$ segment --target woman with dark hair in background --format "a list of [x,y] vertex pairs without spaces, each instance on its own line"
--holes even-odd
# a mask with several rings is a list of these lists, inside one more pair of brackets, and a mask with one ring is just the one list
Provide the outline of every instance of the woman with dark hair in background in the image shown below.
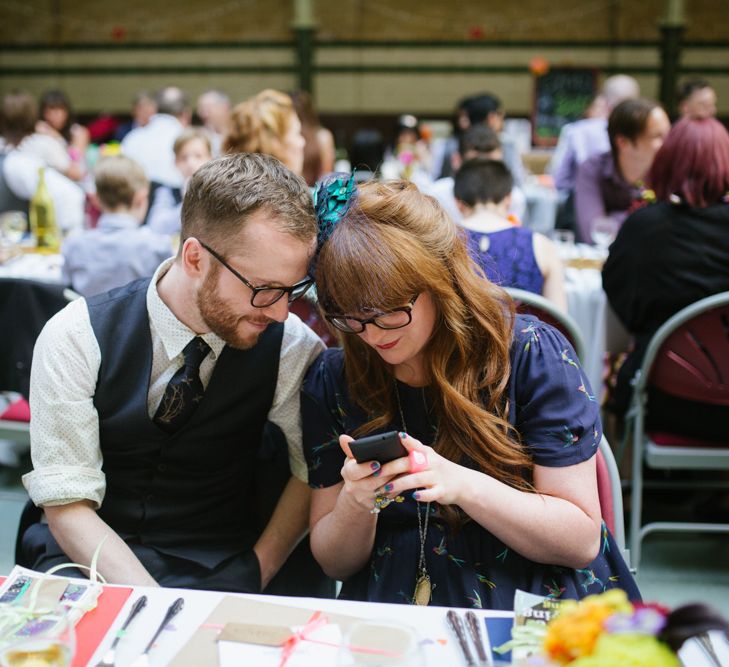
[[75,122],[70,100],[65,93],[59,90],[51,90],[44,92],[40,99],[39,120],[36,126],[36,132],[50,136],[60,142],[67,151],[72,163],[70,169],[64,172],[69,177],[75,180],[80,180],[85,174],[85,154],[90,142],[90,135],[88,129]]
[[[612,308],[635,339],[635,347],[620,370],[612,407],[618,412],[626,410],[631,394],[630,381],[639,367],[650,338],[661,325],[679,310],[703,298],[729,289],[729,135],[721,123],[712,118],[694,119],[686,118],[674,125],[656,156],[647,178],[655,193],[657,203],[636,211],[627,218],[610,249],[610,253],[603,270],[603,285]],[[650,398],[648,425],[679,433],[726,439],[729,409],[681,400],[654,391]]]
[[[320,302],[330,323],[340,333],[342,348],[326,350],[310,368],[302,392],[302,423],[312,496],[310,523],[312,551],[327,574],[344,582],[341,596],[349,599],[513,610],[515,589],[574,599],[618,586],[637,599],[639,592],[601,516],[594,459],[601,436],[599,406],[568,342],[560,333],[532,317],[515,316],[508,295],[488,280],[470,256],[460,230],[437,203],[406,181],[368,182],[355,189],[352,180],[333,179],[318,186],[316,199],[321,245],[315,275]],[[354,460],[350,447],[352,436],[399,430],[399,440],[419,466],[414,470],[406,454],[387,463]]]

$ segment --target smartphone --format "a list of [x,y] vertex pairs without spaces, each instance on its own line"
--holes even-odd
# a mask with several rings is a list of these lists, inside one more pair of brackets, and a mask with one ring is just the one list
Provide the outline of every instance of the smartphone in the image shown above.
[[385,433],[364,437],[350,442],[349,445],[352,454],[358,463],[373,461],[377,461],[382,464],[398,458],[407,456],[408,452],[401,441],[398,431],[393,431]]

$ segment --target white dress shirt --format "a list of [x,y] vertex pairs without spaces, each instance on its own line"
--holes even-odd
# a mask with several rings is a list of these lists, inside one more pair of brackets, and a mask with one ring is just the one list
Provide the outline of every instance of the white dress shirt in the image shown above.
[[8,152],[3,164],[3,177],[7,185],[14,194],[21,199],[30,200],[38,188],[39,169],[45,167],[45,181],[50,197],[53,202],[58,226],[66,232],[82,228],[84,219],[85,193],[78,185],[56,170],[48,166],[44,160],[34,153],[21,148]]
[[138,162],[143,168],[149,180],[171,187],[181,187],[183,182],[182,175],[175,166],[174,143],[183,130],[183,126],[177,118],[168,114],[154,114],[146,126],[136,128],[127,134],[121,142],[121,152],[126,156]]
[[[78,299],[56,314],[45,326],[36,343],[32,365],[30,400],[32,418],[30,428],[33,471],[23,476],[23,482],[35,505],[61,505],[84,499],[91,500],[97,509],[103,503],[106,485],[99,439],[99,419],[93,402],[101,360],[100,349],[91,325],[86,300]],[[299,391],[305,371],[324,347],[320,339],[294,314],[290,314],[284,325],[276,390],[267,418],[281,428],[288,442],[290,467],[294,476],[306,483],[308,476],[302,446]],[[184,364],[183,349],[196,334],[177,319],[159,296],[155,285],[175,260],[169,259],[158,268],[147,291],[147,301],[153,350],[148,397],[148,414],[153,417],[171,377]],[[206,388],[225,343],[214,333],[201,335],[212,349],[200,366],[200,380]]]

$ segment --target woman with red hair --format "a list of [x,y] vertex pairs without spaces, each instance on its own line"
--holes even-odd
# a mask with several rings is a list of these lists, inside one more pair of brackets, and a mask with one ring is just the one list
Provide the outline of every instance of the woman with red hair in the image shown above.
[[[635,348],[620,370],[614,404],[617,412],[625,408],[631,393],[629,382],[640,364],[650,338],[663,323],[681,309],[707,296],[729,290],[729,135],[723,125],[713,118],[687,119],[676,122],[655,158],[649,173],[649,182],[656,195],[656,203],[633,213],[625,222],[610,250],[610,254],[603,270],[603,285],[612,308],[635,339]],[[669,396],[651,397],[651,421],[672,432],[703,436],[708,439],[726,436],[727,409],[681,401],[680,410]]]

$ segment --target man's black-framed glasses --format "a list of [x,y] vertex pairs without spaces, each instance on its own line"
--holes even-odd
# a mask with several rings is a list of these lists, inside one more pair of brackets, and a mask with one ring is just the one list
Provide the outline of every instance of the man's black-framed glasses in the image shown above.
[[363,333],[367,324],[372,324],[381,329],[386,330],[398,329],[407,326],[412,320],[412,308],[418,297],[417,293],[411,300],[408,305],[385,312],[377,313],[369,318],[363,319],[345,315],[326,315],[325,318],[337,329],[346,333]]
[[222,256],[206,244],[199,240],[200,245],[237,278],[251,290],[251,306],[258,308],[263,308],[271,306],[278,301],[286,294],[289,303],[290,303],[301,297],[313,286],[314,282],[313,278],[308,277],[292,286],[288,287],[275,287],[263,286],[257,287],[252,284],[236,270],[228,264]]

